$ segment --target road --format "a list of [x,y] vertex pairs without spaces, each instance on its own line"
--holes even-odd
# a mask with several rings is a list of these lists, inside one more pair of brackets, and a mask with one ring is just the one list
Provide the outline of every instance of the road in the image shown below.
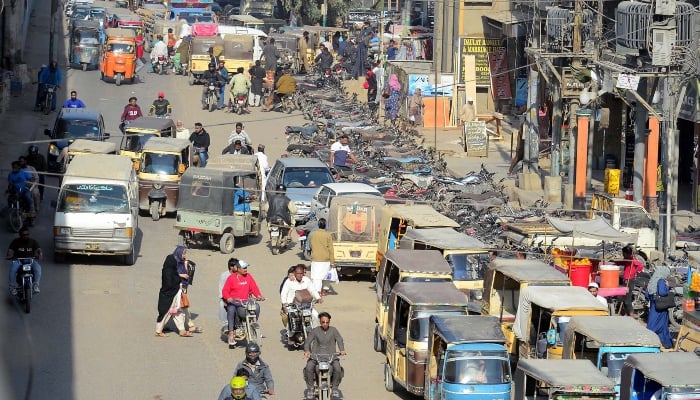
[[[242,349],[229,350],[220,335],[217,313],[217,283],[229,257],[213,249],[191,249],[188,256],[199,264],[190,295],[195,322],[205,330],[192,338],[182,338],[171,332],[166,338],[154,337],[156,309],[163,259],[174,250],[177,238],[172,215],[154,223],[148,216],[139,219],[139,254],[137,263],[131,267],[120,265],[117,259],[90,257],[70,257],[67,264],[53,264],[52,259],[52,232],[53,210],[48,203],[57,196],[56,189],[49,188],[33,234],[44,249],[42,292],[34,300],[32,313],[26,316],[10,301],[5,302],[0,324],[4,331],[2,349],[4,371],[0,371],[0,397],[8,399],[214,399],[232,375],[235,364],[244,357]],[[185,77],[145,74],[143,83],[119,86],[101,82],[97,71],[66,70],[65,91],[75,90],[88,107],[102,111],[112,141],[119,142],[119,116],[129,97],[136,96],[145,112],[158,91],[164,91],[174,108],[174,119],[182,119],[189,128],[201,121],[212,137],[212,153],[220,152],[236,121],[243,122],[255,145],[263,143],[272,162],[281,155],[285,147],[284,126],[305,123],[300,114],[263,113],[258,109],[240,117],[218,111],[211,113],[201,110],[199,103],[201,86],[189,87]],[[332,323],[344,335],[348,356],[342,361],[346,375],[341,388],[346,399],[396,399],[396,395],[384,391],[382,380],[384,356],[374,352],[371,344],[376,297],[369,281],[344,281],[334,287],[338,294],[329,296],[318,309],[332,313]],[[302,369],[305,364],[301,351],[290,352],[281,344],[278,287],[289,266],[300,262],[298,247],[277,256],[271,256],[265,236],[261,241],[238,247],[232,255],[251,263],[250,269],[268,300],[262,304],[262,358],[271,365],[279,399],[300,399],[303,392]],[[45,117],[34,114],[29,116],[40,127],[52,126],[55,114]],[[44,140],[40,129],[35,129],[27,139]],[[6,244],[14,235],[4,232],[0,236]],[[48,179],[47,184],[56,185],[56,179]],[[43,143],[41,150],[44,155],[47,147]],[[18,152],[27,147],[17,145]]]

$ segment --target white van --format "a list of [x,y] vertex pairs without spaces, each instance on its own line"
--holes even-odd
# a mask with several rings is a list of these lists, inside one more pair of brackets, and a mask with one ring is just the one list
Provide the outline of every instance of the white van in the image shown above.
[[54,222],[54,247],[55,261],[62,262],[67,254],[110,255],[122,255],[125,264],[134,265],[137,256],[134,244],[138,223],[138,184],[132,161],[129,157],[105,154],[82,154],[76,156],[68,166],[62,182],[56,206]]

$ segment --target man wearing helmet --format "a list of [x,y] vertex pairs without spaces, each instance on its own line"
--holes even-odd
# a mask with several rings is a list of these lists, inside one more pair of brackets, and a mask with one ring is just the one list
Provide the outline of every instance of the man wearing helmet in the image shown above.
[[172,112],[172,107],[168,100],[165,97],[163,92],[158,92],[158,98],[152,102],[148,116],[152,116],[155,112],[155,117],[170,117]]
[[225,84],[224,80],[220,73],[216,69],[216,64],[210,63],[208,66],[208,70],[203,73],[201,78],[204,83],[201,100],[203,110],[207,110],[206,100],[207,92],[210,85],[216,86],[215,94],[217,97],[217,103],[218,105],[219,88]]
[[271,395],[275,395],[274,387],[274,383],[269,366],[260,357],[260,348],[258,344],[254,343],[248,343],[245,350],[246,358],[236,366],[236,371],[242,368],[247,369],[249,373],[249,382],[257,386],[261,392]]
[[[256,385],[248,381],[250,374],[248,369],[245,368],[241,368],[236,371],[236,375],[231,380],[229,384],[225,385],[220,393],[218,400],[242,399],[249,400],[262,400],[262,397]],[[243,396],[240,392],[241,386],[244,386]]]
[[[297,211],[296,205],[286,195],[286,188],[283,184],[278,184],[273,195],[268,200],[268,209],[266,218],[268,223],[274,223],[291,226],[292,217]],[[283,228],[286,232],[288,239],[291,239],[291,229],[287,228]]]

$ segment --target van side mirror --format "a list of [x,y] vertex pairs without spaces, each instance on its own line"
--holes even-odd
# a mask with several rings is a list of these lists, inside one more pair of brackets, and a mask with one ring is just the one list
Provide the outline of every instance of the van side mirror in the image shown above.
[[52,208],[56,208],[57,206],[57,202],[56,200],[52,200],[50,203],[50,205]]
[[50,129],[44,129],[44,134],[47,136],[51,136],[51,132],[52,133]]

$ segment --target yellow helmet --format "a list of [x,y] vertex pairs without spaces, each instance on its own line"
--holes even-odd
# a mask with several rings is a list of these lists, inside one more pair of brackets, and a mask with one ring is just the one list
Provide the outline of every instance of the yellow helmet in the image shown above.
[[231,379],[230,384],[231,390],[231,394],[233,399],[238,399],[240,400],[245,399],[246,395],[245,394],[245,389],[247,382],[244,377],[236,376]]

